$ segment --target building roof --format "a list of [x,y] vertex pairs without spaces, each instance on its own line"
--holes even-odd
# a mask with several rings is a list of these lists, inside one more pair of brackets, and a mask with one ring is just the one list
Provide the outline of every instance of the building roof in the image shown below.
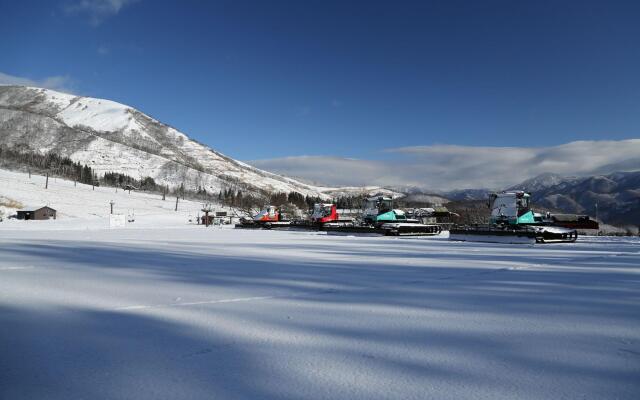
[[23,208],[16,211],[19,212],[33,212],[39,210],[43,208],[48,208],[55,211],[56,210],[48,206],[27,206]]

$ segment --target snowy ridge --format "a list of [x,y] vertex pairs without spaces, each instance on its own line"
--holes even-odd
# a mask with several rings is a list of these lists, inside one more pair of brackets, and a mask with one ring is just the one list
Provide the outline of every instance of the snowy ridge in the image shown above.
[[183,133],[150,117],[134,108],[108,100],[77,96],[39,88],[16,86],[0,86],[0,144],[12,147],[20,146],[40,152],[53,151],[90,166],[99,173],[110,172],[124,173],[138,179],[148,176],[161,183],[176,187],[183,182],[189,189],[201,186],[213,192],[229,187],[252,191],[285,192],[295,191],[305,195],[327,197],[321,193],[321,188],[258,169],[242,162],[237,161],[191,139]]
[[579,178],[573,177],[566,177],[556,174],[548,173],[544,173],[524,181],[519,184],[512,186],[505,190],[523,190],[534,193],[542,191],[562,183],[576,180]]

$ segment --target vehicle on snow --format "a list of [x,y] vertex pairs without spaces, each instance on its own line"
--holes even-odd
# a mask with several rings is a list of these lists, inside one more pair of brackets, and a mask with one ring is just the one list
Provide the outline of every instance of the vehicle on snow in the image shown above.
[[542,243],[575,242],[577,238],[577,230],[556,225],[552,220],[539,213],[534,212],[530,207],[531,194],[523,191],[507,191],[491,194],[488,205],[491,209],[489,224],[481,225],[458,225],[450,229],[450,240],[484,242],[515,243]]

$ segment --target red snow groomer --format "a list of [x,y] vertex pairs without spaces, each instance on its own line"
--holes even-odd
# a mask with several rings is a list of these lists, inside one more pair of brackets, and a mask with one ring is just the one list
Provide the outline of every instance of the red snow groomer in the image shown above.
[[315,203],[313,211],[311,215],[311,222],[315,225],[320,225],[331,224],[342,225],[347,224],[352,222],[352,219],[340,214],[337,208],[336,204],[326,203]]
[[314,206],[313,212],[311,216],[311,221],[316,224],[323,224],[329,222],[337,221],[338,219],[337,206],[334,204],[327,204],[316,203]]
[[253,217],[253,221],[257,223],[276,222],[281,221],[281,215],[280,210],[276,207],[271,205],[267,205],[257,214]]
[[245,219],[235,226],[237,228],[262,228],[269,229],[274,227],[289,226],[291,221],[285,219],[280,209],[272,205],[266,205],[261,211],[254,215],[252,219]]

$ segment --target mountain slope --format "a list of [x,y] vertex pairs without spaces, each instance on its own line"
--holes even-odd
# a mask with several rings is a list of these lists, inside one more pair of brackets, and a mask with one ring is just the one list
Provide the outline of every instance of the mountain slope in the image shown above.
[[152,118],[136,109],[112,101],[71,95],[46,89],[18,86],[0,86],[0,145],[43,153],[51,151],[88,165],[98,173],[111,172],[124,173],[138,179],[149,176],[160,183],[177,186],[183,183],[189,188],[203,187],[212,192],[231,187],[258,192],[288,192],[295,191],[305,195],[325,197],[317,187],[261,170],[233,159],[191,139],[181,132]]
[[[532,194],[533,203],[538,207],[575,214],[585,214],[596,217],[596,203],[598,219],[609,224],[620,226],[640,226],[640,171],[634,172],[618,172],[605,175],[599,175],[584,177],[564,177],[560,175],[547,173],[536,176],[503,190],[524,190]],[[486,202],[490,191],[483,189],[469,189],[447,192],[443,195],[454,201]]]
[[531,192],[534,203],[543,206],[562,210],[569,213],[587,214],[595,216],[597,203],[598,217],[608,223],[619,225],[635,225],[640,226],[640,171],[638,172],[620,172],[611,174],[577,178],[578,177],[540,176],[533,178],[511,188],[512,189],[524,189]]
[[556,174],[548,173],[544,173],[539,175],[512,186],[505,190],[524,190],[532,193],[541,192],[551,187],[564,183],[578,179],[574,177],[567,177]]

